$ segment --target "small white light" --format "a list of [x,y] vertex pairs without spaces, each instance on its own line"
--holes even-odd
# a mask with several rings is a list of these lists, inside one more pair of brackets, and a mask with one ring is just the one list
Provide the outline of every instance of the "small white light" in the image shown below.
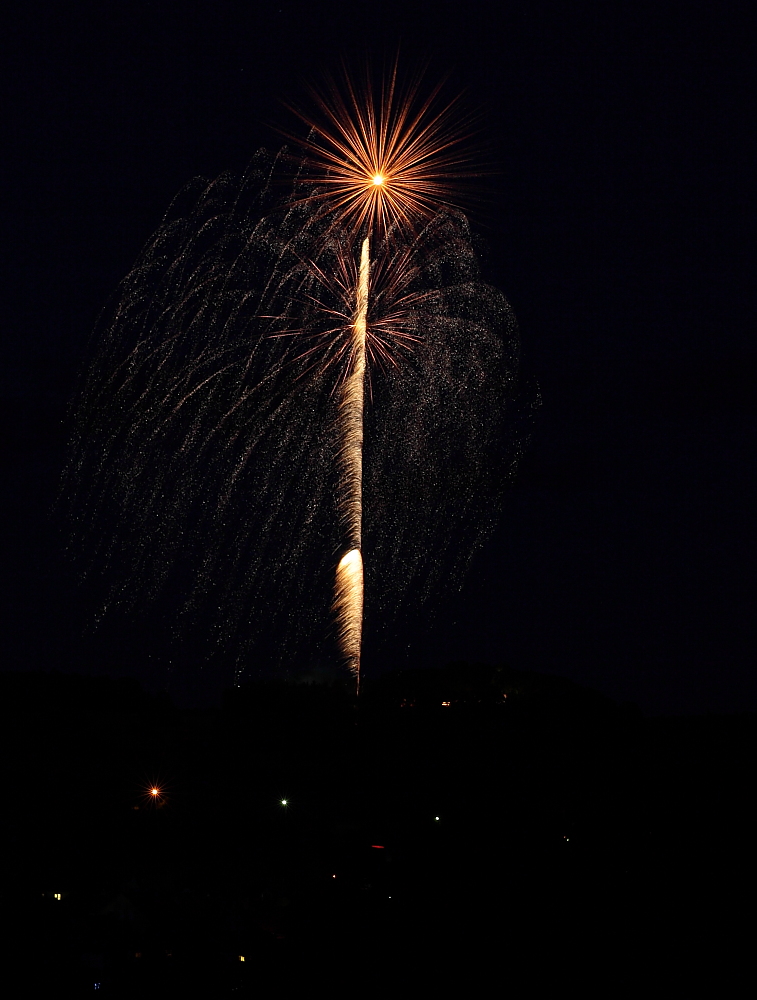
[[287,801],[286,799],[282,799],[281,802],[282,805],[285,806],[287,805]]
[[440,817],[439,816],[435,816],[435,821],[439,821],[440,819]]

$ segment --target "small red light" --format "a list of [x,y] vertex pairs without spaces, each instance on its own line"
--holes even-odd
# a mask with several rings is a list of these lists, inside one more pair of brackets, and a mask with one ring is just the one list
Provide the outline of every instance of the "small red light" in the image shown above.
[[375,849],[384,849],[384,845],[376,845],[374,844],[370,846]]

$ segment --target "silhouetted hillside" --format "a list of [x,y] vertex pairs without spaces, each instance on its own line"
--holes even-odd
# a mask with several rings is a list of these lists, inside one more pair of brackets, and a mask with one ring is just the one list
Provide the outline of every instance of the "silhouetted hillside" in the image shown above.
[[459,662],[439,671],[404,671],[367,685],[358,705],[346,685],[262,683],[229,690],[221,709],[182,711],[126,682],[60,675],[1,675],[3,780],[8,793],[3,881],[6,906],[16,913],[16,953],[40,983],[97,981],[144,996],[203,983],[217,995],[274,981],[282,961],[294,977],[336,950],[347,968],[368,961],[390,976],[409,955],[432,964],[463,959],[480,947],[496,956],[507,940],[511,975],[518,975],[545,949],[557,957],[585,947],[608,949],[623,962],[634,948],[648,958],[666,946],[671,925],[684,929],[691,943],[736,927],[731,916],[751,885],[750,796],[757,730],[752,717],[651,719],[559,678]]

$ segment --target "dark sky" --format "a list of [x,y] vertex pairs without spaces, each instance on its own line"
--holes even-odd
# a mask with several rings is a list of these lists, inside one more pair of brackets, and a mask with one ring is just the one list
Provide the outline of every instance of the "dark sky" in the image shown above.
[[539,381],[544,401],[532,442],[498,531],[433,629],[399,634],[392,664],[468,658],[559,673],[655,712],[755,711],[754,518],[755,345],[751,303],[755,269],[750,4],[639,1],[631,4],[535,2],[492,3],[213,3],[44,4],[32,2],[16,7],[4,30],[8,119],[4,131],[4,363],[0,377],[3,410],[5,569],[3,575],[3,646],[8,669],[133,670],[119,651],[82,636],[82,614],[51,509],[65,449],[64,415],[97,313],[158,223],[170,199],[190,177],[241,169],[258,147],[280,142],[269,126],[289,123],[279,99],[299,99],[344,57],[379,61],[397,48],[410,67],[426,61],[483,112],[483,132],[498,170],[473,220],[489,246],[485,276],[508,295],[521,326],[524,372]]

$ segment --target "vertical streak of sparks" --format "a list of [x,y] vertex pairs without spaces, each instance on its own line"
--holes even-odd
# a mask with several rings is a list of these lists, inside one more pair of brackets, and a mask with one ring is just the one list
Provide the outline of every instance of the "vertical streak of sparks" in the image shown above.
[[362,477],[364,394],[370,254],[369,237],[362,244],[350,357],[350,369],[343,386],[339,408],[339,425],[341,440],[339,460],[341,478],[339,504],[349,549],[336,567],[335,606],[342,652],[355,677],[359,691],[363,606],[362,515]]

